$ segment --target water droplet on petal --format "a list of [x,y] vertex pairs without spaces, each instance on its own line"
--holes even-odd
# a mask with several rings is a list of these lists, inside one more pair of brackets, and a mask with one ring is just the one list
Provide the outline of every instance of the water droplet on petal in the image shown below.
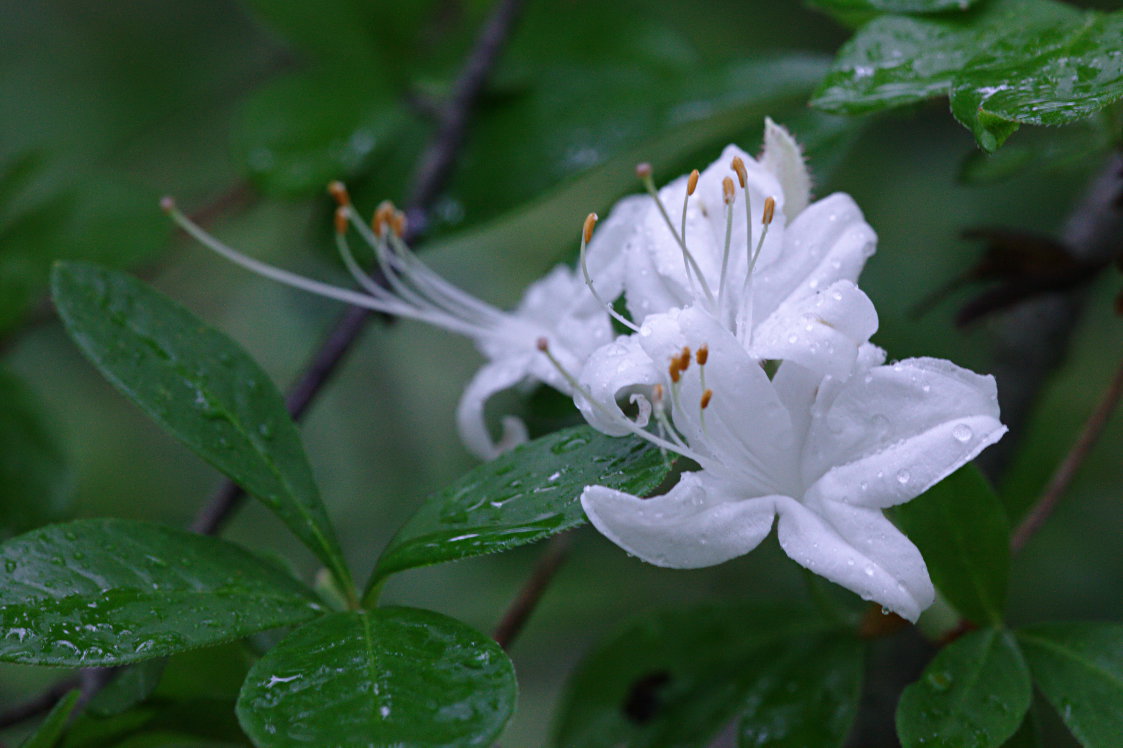
[[897,472],[896,477],[897,482],[903,485],[907,484],[910,480],[911,476],[908,470],[902,469]]
[[970,440],[974,434],[972,430],[968,425],[960,423],[953,428],[952,433],[953,437],[958,441],[964,443]]

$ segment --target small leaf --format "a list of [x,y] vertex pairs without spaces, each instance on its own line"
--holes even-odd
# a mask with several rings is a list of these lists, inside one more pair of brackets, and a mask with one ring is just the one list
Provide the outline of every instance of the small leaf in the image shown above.
[[896,717],[898,735],[904,748],[987,748],[1001,745],[1017,731],[1031,703],[1032,691],[1028,668],[1010,634],[999,629],[986,629],[965,635],[946,646],[929,664],[919,680],[905,689],[899,702]]
[[1081,622],[1077,623],[1052,623],[1029,626],[1016,633],[1037,685],[1081,744],[1090,748],[1114,748],[1123,744],[1123,625],[1116,623]]
[[376,76],[355,74],[355,60],[348,60],[343,70],[323,67],[282,78],[256,93],[246,104],[235,139],[235,148],[253,180],[266,191],[281,195],[320,194],[331,179],[345,179],[368,169],[406,121],[395,94]]
[[159,684],[167,663],[166,658],[158,658],[131,665],[118,674],[90,700],[87,706],[87,712],[101,717],[112,716],[123,713],[141,703],[150,696]]
[[237,709],[239,721],[256,746],[322,745],[467,746],[489,746],[502,730],[514,709],[516,686],[512,664],[495,642],[456,620],[428,611],[390,606],[367,612],[334,613],[296,630],[255,664],[242,687]]
[[958,120],[974,132],[980,145],[989,152],[997,149],[1020,124],[1063,125],[1086,117],[1123,97],[1123,53],[1120,49],[1120,40],[1123,36],[1123,10],[1105,15],[1093,14],[1051,27],[1047,33],[1002,38],[990,46],[956,77],[951,94],[951,110]]
[[918,18],[894,15],[879,17],[866,24],[840,50],[831,71],[815,92],[812,105],[828,111],[853,114],[880,110],[949,94],[953,80],[979,52],[1006,38],[1030,40],[1054,25],[1080,18],[1080,11],[1070,6],[1045,0],[990,0],[979,9],[949,17]]
[[932,13],[948,11],[965,10],[976,4],[979,0],[811,0],[812,5],[833,11],[840,12],[865,11],[891,13]]
[[[794,606],[739,602],[693,606],[638,617],[586,657],[567,685],[553,743],[558,746],[583,748],[687,746],[707,746],[720,727],[744,709],[752,707],[747,698],[758,687],[761,698],[769,698],[771,669],[781,658],[800,673],[813,666],[801,656],[820,650],[830,626],[806,609]],[[779,698],[769,702],[780,708]]]
[[76,689],[69,692],[56,702],[44,721],[36,731],[22,742],[20,748],[54,748],[62,737],[66,729],[70,715],[81,697],[81,691]]
[[7,541],[0,548],[0,660],[31,664],[83,667],[126,664],[237,638],[258,631],[302,622],[318,615],[321,609],[312,592],[280,570],[232,543],[154,524],[101,518],[45,527]]
[[109,381],[178,439],[273,510],[349,589],[350,577],[303,450],[300,438],[279,394],[263,371],[237,344],[161,294],[127,275],[86,263],[58,263],[52,277],[54,299],[69,335]]
[[921,551],[935,585],[960,613],[978,623],[1001,623],[1005,601],[1009,562],[1009,523],[1000,500],[977,468],[969,464],[947,478],[913,501],[895,508],[892,515]]
[[71,482],[69,469],[59,441],[35,393],[14,375],[0,368],[0,537],[29,530],[60,518],[71,497]]
[[857,638],[842,633],[812,639],[812,646],[806,649],[797,647],[778,655],[770,671],[755,682],[745,700],[749,707],[741,718],[738,730],[738,745],[744,748],[804,748],[808,746],[819,748],[839,748],[844,744],[858,710],[863,670],[863,647]]
[[642,496],[657,488],[670,471],[658,449],[637,438],[610,438],[587,426],[577,426],[537,439],[478,467],[446,489],[430,497],[392,540],[378,561],[374,582],[401,570],[497,552],[534,542],[587,522],[578,498],[585,486],[597,483]]

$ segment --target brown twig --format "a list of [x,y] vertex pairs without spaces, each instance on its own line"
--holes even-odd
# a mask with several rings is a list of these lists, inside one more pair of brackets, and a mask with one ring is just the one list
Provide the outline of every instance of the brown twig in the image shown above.
[[1071,484],[1076,474],[1105,428],[1123,393],[1123,364],[1111,381],[1102,398],[1085,423],[1077,440],[1055,471],[1042,495],[1023,519],[1012,535],[1010,544],[1012,552],[1020,551],[1050,515]]
[[[464,141],[471,113],[522,8],[525,0],[500,0],[483,26],[455,84],[451,100],[439,110],[438,126],[415,171],[406,212],[410,218],[405,240],[413,242],[425,232],[428,210],[445,185]],[[371,314],[365,309],[349,308],[327,335],[302,376],[289,392],[286,402],[292,416],[299,420],[332,376],[340,363],[357,340]],[[204,534],[217,534],[241,503],[245,493],[234,483],[227,481],[219,488],[192,523],[192,530]],[[0,714],[0,726],[10,726],[45,713],[76,682],[69,678],[15,709]],[[87,701],[109,681],[102,669],[83,672],[83,700]]]
[[531,575],[519,591],[494,631],[493,638],[505,649],[509,649],[541,599],[546,589],[568,554],[569,547],[571,543],[571,533],[567,532],[553,537],[540,557]]

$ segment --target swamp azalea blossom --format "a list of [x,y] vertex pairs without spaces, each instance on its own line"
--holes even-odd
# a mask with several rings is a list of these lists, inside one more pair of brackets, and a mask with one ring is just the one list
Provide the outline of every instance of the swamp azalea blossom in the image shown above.
[[[335,216],[336,240],[340,255],[361,290],[348,289],[309,279],[248,257],[211,236],[177,209],[169,198],[162,205],[176,223],[197,240],[220,255],[260,275],[306,291],[385,314],[417,320],[469,337],[488,360],[468,385],[457,408],[457,425],[465,446],[482,459],[491,459],[528,438],[524,424],[512,415],[503,419],[503,435],[496,441],[487,428],[484,412],[487,400],[496,393],[526,382],[541,381],[571,396],[570,384],[535,348],[536,340],[546,337],[560,362],[578,370],[593,351],[611,341],[613,335],[608,314],[588,291],[580,274],[561,264],[529,287],[515,310],[503,311],[455,287],[422,263],[403,240],[405,216],[387,203],[379,206],[370,225],[362,222],[341,183],[333,183],[329,189],[339,204]],[[376,283],[363,269],[348,243],[347,234],[355,232],[373,255],[385,283]]]
[[[690,307],[648,317],[637,334],[621,338],[592,355],[579,378],[570,376],[576,400],[593,424],[612,434],[632,433],[697,463],[701,470],[688,472],[664,495],[645,499],[602,486],[587,486],[580,499],[590,520],[607,538],[644,561],[665,567],[694,568],[717,564],[751,551],[768,535],[775,521],[782,549],[799,564],[914,622],[935,596],[925,564],[916,547],[884,517],[882,509],[911,500],[1002,437],[994,380],[938,359],[920,358],[883,366],[884,352],[869,343],[862,345],[851,369],[843,378],[815,371],[793,361],[782,361],[772,378],[729,329],[704,308]],[[627,416],[617,404],[631,404],[637,411]],[[543,340],[547,359],[553,354]]]
[[583,260],[601,260],[601,279],[594,277],[589,285],[600,298],[610,300],[623,291],[634,331],[648,316],[691,305],[702,307],[726,326],[756,358],[793,361],[840,376],[853,365],[858,346],[870,336],[876,317],[871,302],[854,284],[874,248],[877,238],[851,197],[840,192],[810,204],[810,179],[798,144],[785,129],[767,119],[762,154],[758,161],[732,144],[725,148],[720,158],[704,170],[679,178],[656,192],[648,165],[636,169],[650,195],[621,201],[582,254]]

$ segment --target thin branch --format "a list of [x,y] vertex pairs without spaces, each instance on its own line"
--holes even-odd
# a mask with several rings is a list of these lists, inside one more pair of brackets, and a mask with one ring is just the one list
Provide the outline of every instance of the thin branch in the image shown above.
[[[500,0],[483,26],[454,86],[452,97],[439,111],[438,126],[414,173],[407,210],[409,225],[405,238],[409,242],[415,241],[425,232],[428,211],[447,182],[464,141],[472,111],[524,4],[524,0]],[[286,402],[292,416],[299,420],[332,376],[347,353],[354,345],[371,315],[366,309],[349,308],[326,336],[302,376],[289,392]],[[241,504],[244,494],[238,486],[228,481],[223,483],[191,524],[192,531],[204,534],[217,534]],[[0,726],[9,726],[38,716],[48,711],[61,696],[74,686],[75,679],[67,679],[13,710],[0,714]],[[110,680],[105,670],[83,670],[83,698],[87,701]]]
[[539,559],[531,575],[517,594],[494,631],[493,638],[505,649],[509,649],[540,601],[545,591],[568,554],[571,541],[571,533],[567,532],[553,537]]
[[1105,428],[1123,393],[1123,365],[1121,365],[1098,404],[1085,423],[1079,436],[1069,452],[1057,468],[1042,495],[1015,530],[1011,538],[1011,551],[1020,551],[1050,515],[1071,484],[1076,474]]

